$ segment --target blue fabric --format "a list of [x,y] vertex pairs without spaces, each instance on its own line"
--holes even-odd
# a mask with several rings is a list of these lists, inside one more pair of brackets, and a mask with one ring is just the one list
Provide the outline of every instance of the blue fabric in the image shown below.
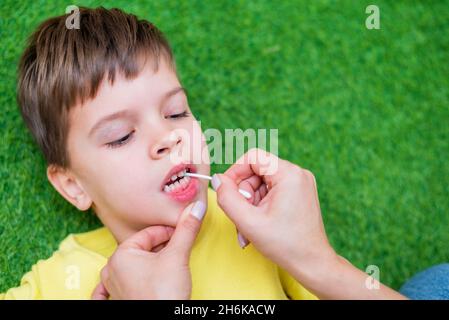
[[401,293],[411,299],[418,300],[449,300],[449,262],[431,267],[417,274],[404,284],[400,290]]

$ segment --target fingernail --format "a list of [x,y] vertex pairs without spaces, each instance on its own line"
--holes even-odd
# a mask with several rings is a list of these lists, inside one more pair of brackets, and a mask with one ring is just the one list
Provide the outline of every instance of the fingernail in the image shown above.
[[246,199],[250,199],[251,198],[251,194],[247,191],[242,189],[237,190],[239,191],[239,193],[243,195]]
[[247,239],[239,232],[238,233],[238,240],[239,244],[242,249],[246,247],[248,244],[249,243]]
[[217,190],[221,184],[221,182],[217,174],[214,174],[212,177],[211,184],[214,190],[217,191]]
[[200,221],[202,221],[203,218],[206,212],[206,208],[205,204],[201,201],[197,201],[194,205],[190,212],[191,214],[192,215]]

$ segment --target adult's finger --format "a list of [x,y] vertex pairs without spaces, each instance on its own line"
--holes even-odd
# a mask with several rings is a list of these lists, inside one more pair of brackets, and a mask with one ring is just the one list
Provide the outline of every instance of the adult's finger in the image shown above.
[[170,240],[166,248],[169,248],[173,250],[177,250],[179,255],[187,261],[196,238],[200,230],[203,218],[206,212],[206,205],[202,201],[198,201],[193,204],[189,205],[183,212],[180,217],[176,227]]
[[[212,185],[217,194],[217,199],[218,203],[223,210],[239,229],[243,224],[248,225],[251,219],[249,217],[250,212],[254,209],[253,205],[248,202],[238,191],[238,186],[233,179],[224,174],[214,174],[212,181]],[[244,231],[249,226],[244,226]]]
[[238,186],[238,188],[247,191],[251,196],[250,201],[252,204],[257,206],[262,199],[266,196],[268,191],[267,187],[262,178],[256,175],[254,175],[248,178],[249,179],[242,180]]
[[108,300],[109,296],[109,294],[102,282],[100,280],[100,282],[94,290],[91,297],[93,301],[94,300]]
[[245,190],[251,194],[251,197],[254,197],[254,194],[257,189],[263,184],[263,182],[262,178],[256,175],[254,175],[250,177],[241,181],[238,185],[239,189]]
[[266,183],[273,183],[281,179],[280,175],[285,175],[287,170],[286,165],[287,167],[288,162],[279,158],[273,154],[261,149],[251,149],[240,158],[224,173],[238,184],[243,180],[247,179],[254,175],[261,176]]
[[138,232],[127,239],[120,245],[121,248],[130,249],[137,249],[147,251],[152,251],[152,249],[169,240],[171,236],[172,232],[171,227],[165,226],[151,226]]

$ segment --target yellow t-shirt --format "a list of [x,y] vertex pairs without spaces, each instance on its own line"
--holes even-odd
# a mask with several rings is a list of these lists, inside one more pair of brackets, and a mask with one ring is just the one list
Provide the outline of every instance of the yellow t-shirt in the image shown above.
[[[204,219],[201,230],[192,249],[190,263],[192,278],[192,299],[317,299],[310,293],[282,269],[259,253],[251,244],[243,250],[238,245],[235,226],[217,205],[215,192],[208,190],[208,211]],[[100,280],[99,273],[115,250],[117,245],[116,241],[108,229],[104,227],[93,231],[79,234],[71,234],[60,244],[59,248],[49,259],[38,261],[29,272],[23,276],[20,286],[9,290],[5,293],[0,295],[0,299],[90,299],[92,292]]]

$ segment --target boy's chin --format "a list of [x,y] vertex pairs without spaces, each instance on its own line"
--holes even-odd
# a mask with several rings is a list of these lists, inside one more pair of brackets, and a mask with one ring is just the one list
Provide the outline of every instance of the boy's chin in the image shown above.
[[190,201],[182,202],[176,202],[172,200],[171,199],[172,203],[171,208],[176,208],[175,211],[177,211],[176,221],[172,222],[174,223],[169,225],[172,227],[176,227],[178,221],[184,211],[189,205],[198,201],[199,201],[203,202],[206,206],[207,208],[207,187],[205,188],[201,187],[199,191],[195,198]]

